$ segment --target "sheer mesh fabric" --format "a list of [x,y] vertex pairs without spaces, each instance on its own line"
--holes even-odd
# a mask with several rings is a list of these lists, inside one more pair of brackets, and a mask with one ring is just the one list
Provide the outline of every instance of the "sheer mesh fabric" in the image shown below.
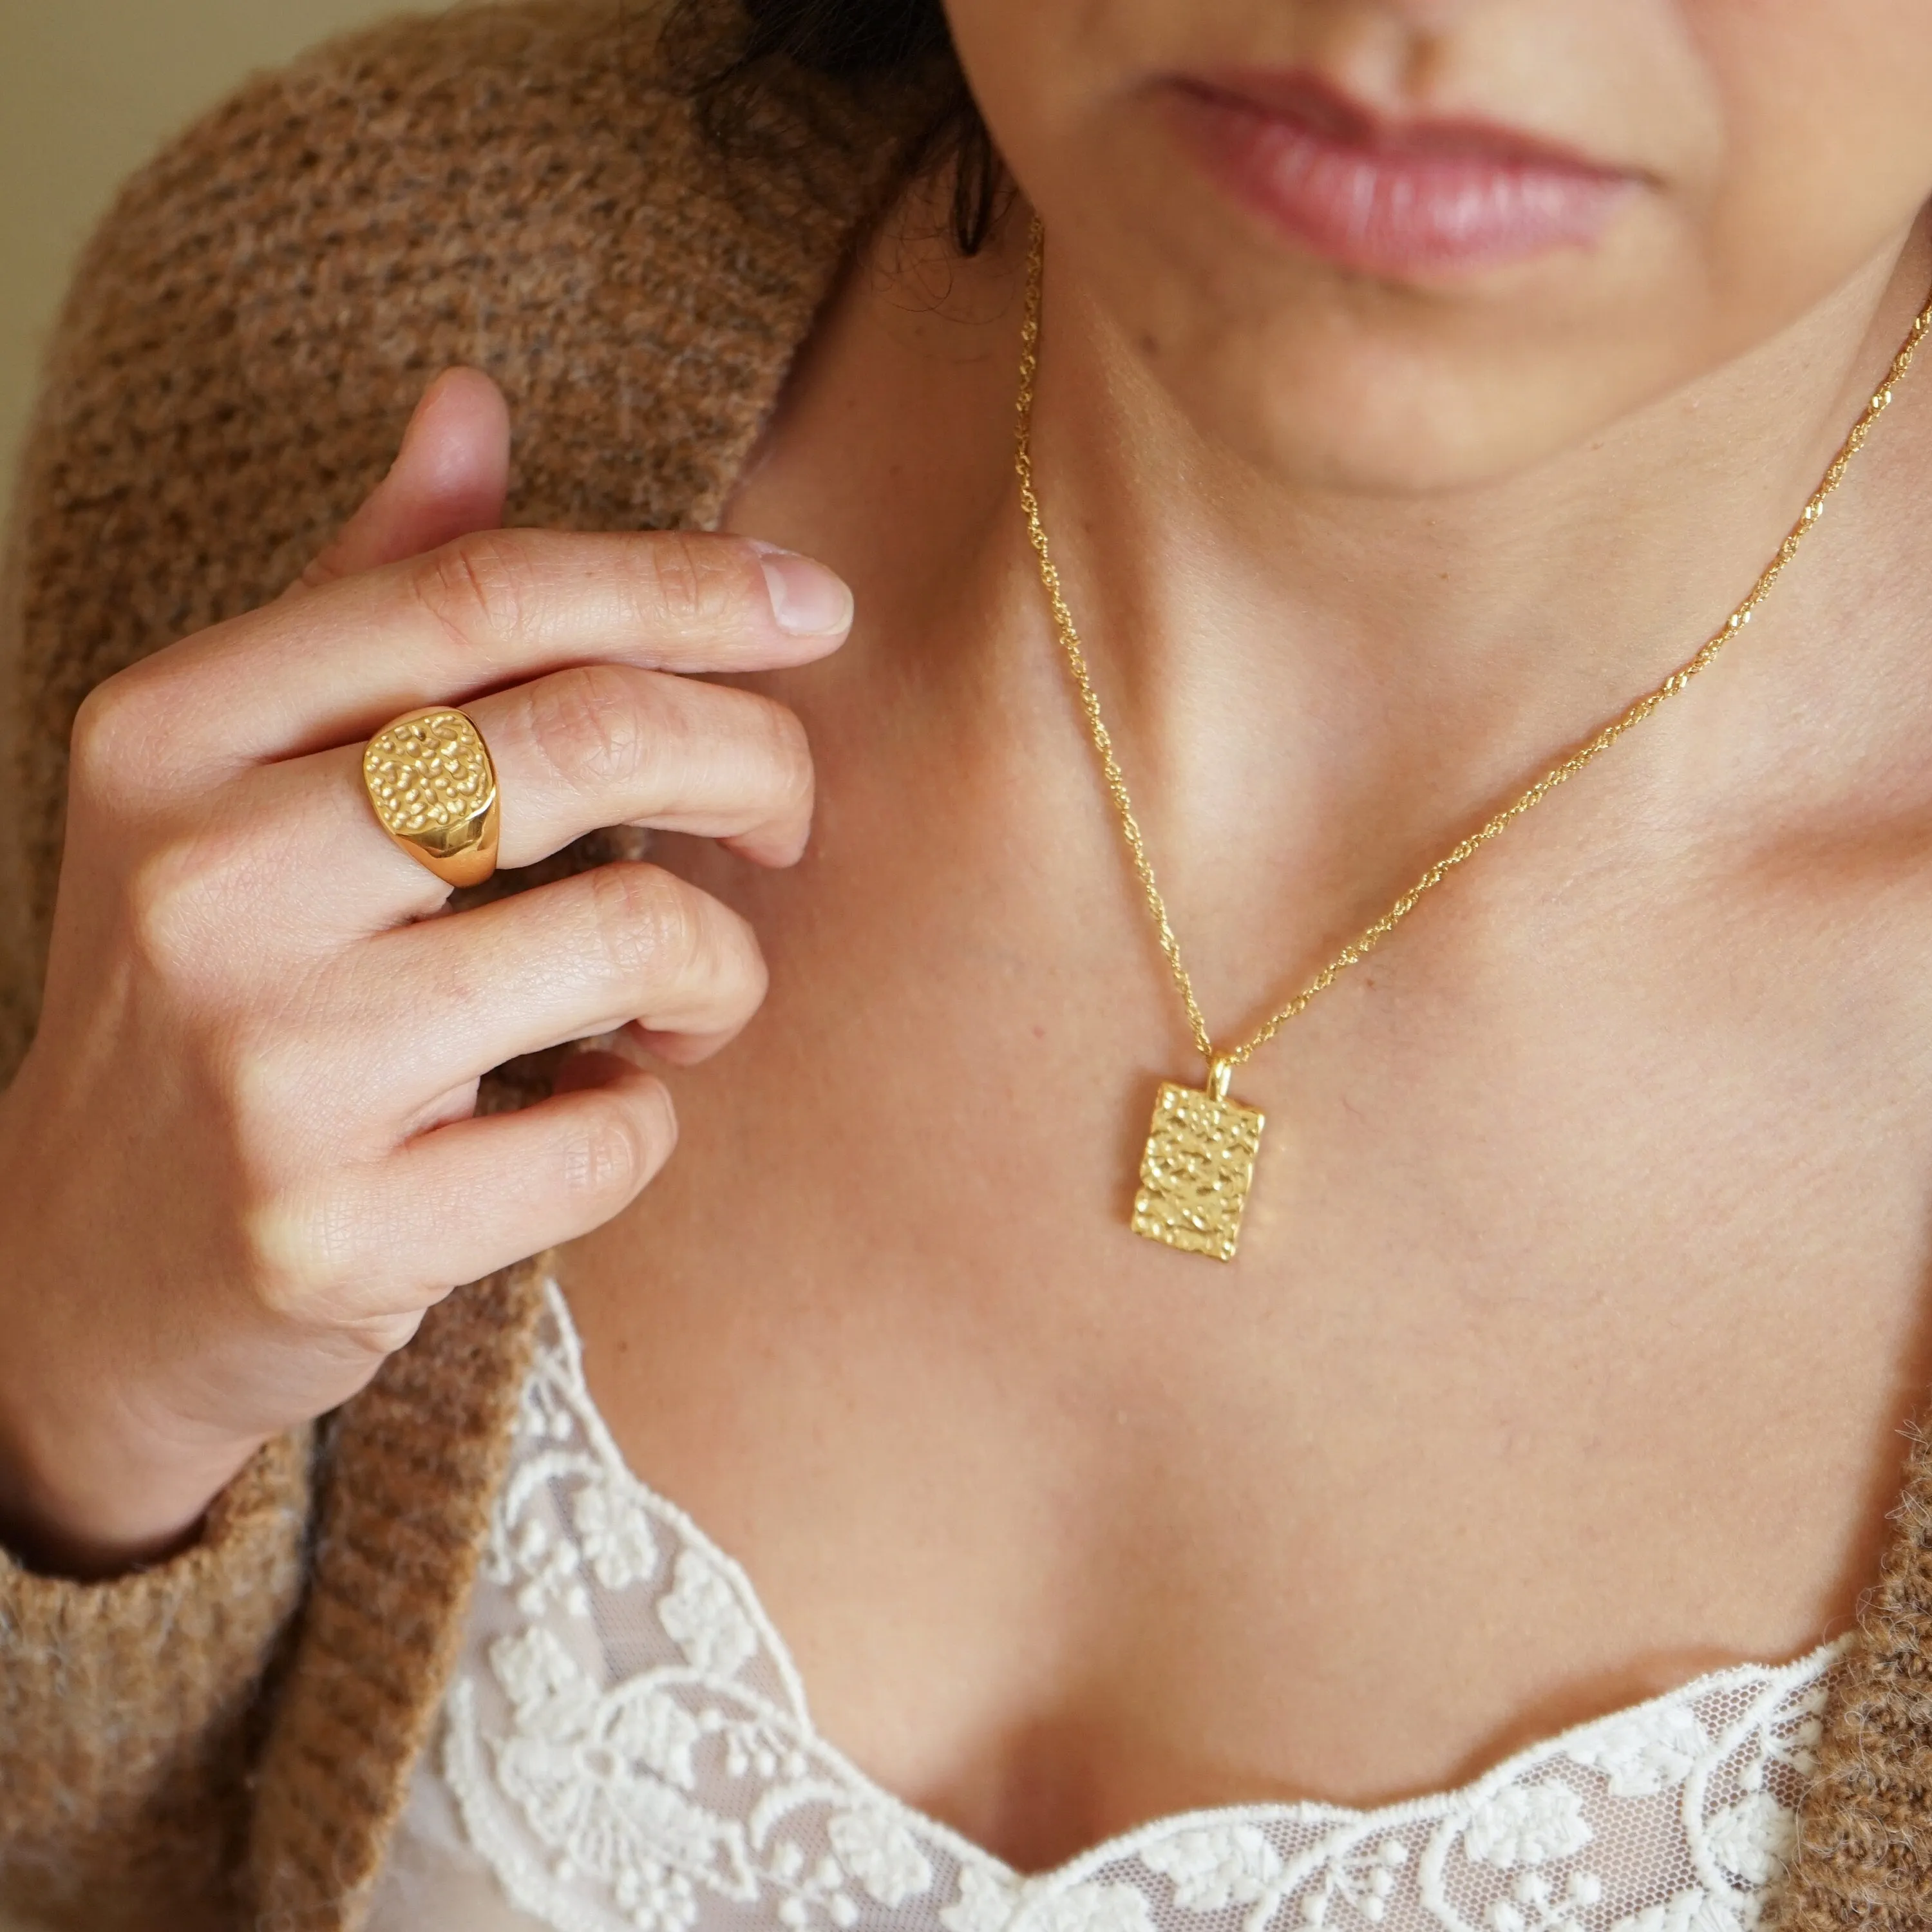
[[798,1673],[742,1569],[628,1470],[590,1400],[568,1312],[555,1287],[440,1738],[421,1766],[371,1924],[383,1932],[1738,1932],[1756,1924],[1780,1872],[1839,1644],[1785,1666],[1732,1669],[1530,1748],[1462,1790],[1372,1811],[1309,1804],[1216,1810],[1162,1820],[1103,1844],[1054,1873],[1027,1878],[877,1787],[814,1731]]

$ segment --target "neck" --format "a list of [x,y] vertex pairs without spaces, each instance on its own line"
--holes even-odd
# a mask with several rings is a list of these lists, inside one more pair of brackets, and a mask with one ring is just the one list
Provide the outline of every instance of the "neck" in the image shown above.
[[[1203,914],[1254,881],[1256,849],[1280,854],[1286,826],[1308,856],[1300,886],[1339,909],[1336,936],[1375,913],[1432,859],[1574,745],[1690,657],[1739,602],[1782,538],[1879,380],[1924,294],[1927,251],[1914,239],[1867,268],[1772,342],[1524,473],[1472,488],[1405,497],[1282,481],[1205,441],[1076,282],[1048,274],[1034,441],[1043,518],[1141,810],[1170,853],[1221,854],[1174,884]],[[1810,603],[1780,587],[1752,629],[1756,646]],[[1856,471],[1840,502],[1856,503],[1865,475]]]
[[[1526,473],[1477,488],[1402,498],[1268,477],[1204,440],[1077,284],[1048,269],[1034,442],[1042,516],[1183,942],[1220,1007],[1246,1007],[1281,988],[1251,985],[1215,936],[1240,928],[1246,953],[1310,964],[1375,916],[1431,861],[1556,758],[1689,657],[1746,592],[1820,478],[1922,300],[1932,256],[1916,236],[1764,346]],[[1016,220],[1003,254],[943,269],[943,294],[922,285],[919,254],[894,245],[849,287],[801,371],[766,466],[749,478],[730,520],[853,568],[884,650],[907,634],[944,638],[945,716],[997,718],[984,742],[1012,748],[1011,720],[1030,693],[1082,795],[1096,796],[1015,507],[1010,434],[1024,236]],[[1912,387],[1741,646],[1759,667],[1869,562],[1870,544],[1901,544],[1917,520],[1910,493],[1872,487],[1932,420]],[[787,510],[786,448],[838,448],[850,489],[802,521]],[[1644,730],[1653,746],[1684,732],[1682,708]]]
[[1738,602],[1784,535],[1870,392],[1925,293],[1921,249],[1877,263],[1768,345],[1524,473],[1462,490],[1406,498],[1281,482],[1206,442],[1075,286],[1050,286],[1035,436],[1045,514],[1095,663],[1106,662],[1115,710],[1150,754],[1149,790],[1184,748],[1188,719],[1215,715],[1270,742],[1312,705],[1341,724],[1358,710],[1382,722],[1338,734],[1352,764],[1402,718],[1419,716],[1469,744],[1508,736],[1513,718],[1536,729],[1534,749],[1552,751],[1685,658]]

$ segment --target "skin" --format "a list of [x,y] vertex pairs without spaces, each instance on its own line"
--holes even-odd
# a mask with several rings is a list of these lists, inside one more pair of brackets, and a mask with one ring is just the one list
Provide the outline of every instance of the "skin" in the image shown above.
[[[962,264],[921,238],[918,195],[888,222],[823,320],[728,521],[824,561],[854,588],[859,615],[784,641],[760,600],[758,557],[729,540],[470,538],[500,500],[504,426],[487,391],[458,376],[430,405],[390,484],[316,574],[320,582],[112,686],[86,719],[48,1019],[0,1118],[0,1490],[17,1538],[71,1566],[110,1568],[190,1532],[210,1494],[273,1429],[328,1406],[370,1371],[448,1282],[594,1226],[559,1263],[588,1346],[592,1386],[638,1471],[746,1563],[800,1660],[820,1728],[881,1782],[1027,1868],[1197,1805],[1292,1796],[1371,1804],[1470,1777],[1510,1749],[1738,1659],[1786,1657],[1844,1627],[1870,1580],[1931,1354],[1924,1310],[1932,1222],[1932,939],[1923,586],[1932,393],[1922,373],[1900,398],[1798,564],[1746,636],[1692,689],[1460,874],[1237,1078],[1270,1140],[1240,1256],[1230,1270],[1135,1242],[1123,1225],[1152,1081],[1196,1071],[1054,653],[1010,471],[1023,218]],[[1906,0],[1827,16],[1797,0],[956,0],[956,34],[989,122],[1051,237],[1037,444],[1048,518],[1178,929],[1211,1022],[1235,1038],[1497,802],[1691,652],[1775,548],[1932,280],[1932,28]],[[1309,67],[1388,110],[1474,116],[1528,128],[1632,172],[1640,183],[1597,245],[1509,267],[1370,282],[1309,257],[1235,208],[1174,144],[1160,76],[1209,64]],[[560,836],[609,818],[669,827],[642,897],[607,886],[554,888],[528,917],[468,914],[401,932],[436,896],[378,838],[355,829],[354,747],[406,704],[507,688],[487,734],[507,788]],[[531,1124],[459,1119],[482,1070],[534,1034],[599,1032],[584,1084]],[[515,760],[526,679],[620,644],[614,681],[551,736],[593,776],[547,788],[542,759]],[[381,688],[425,587],[466,614],[416,668],[430,689]],[[111,784],[124,747],[190,737],[220,679],[229,736]],[[669,1140],[646,1052],[691,1060],[770,994],[729,1054],[664,1078],[682,1145],[646,1190]],[[681,685],[697,722],[668,731],[656,668],[735,673],[755,712],[716,709],[727,687]],[[534,635],[505,641],[468,601],[478,561],[511,579]],[[266,812],[338,826],[327,866],[296,876],[279,855],[313,848]],[[78,1336],[114,1337],[116,1374],[76,1373]],[[238,743],[227,699],[274,657]],[[492,1202],[453,1257],[446,1203]],[[290,641],[316,665],[313,686],[285,688]]]

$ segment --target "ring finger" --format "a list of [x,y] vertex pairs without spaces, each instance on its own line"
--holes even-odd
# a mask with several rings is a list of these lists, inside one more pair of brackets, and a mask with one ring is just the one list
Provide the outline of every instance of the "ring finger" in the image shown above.
[[[501,866],[527,866],[598,827],[628,824],[718,838],[756,863],[786,866],[800,856],[808,833],[813,801],[812,767],[802,729],[790,710],[758,693],[628,667],[602,664],[562,671],[464,706],[491,754],[501,806]],[[448,887],[391,841],[376,820],[364,787],[359,745],[257,768],[232,783],[224,803],[259,836],[271,860],[259,875],[287,879],[311,926],[320,915],[334,934],[374,933],[435,910],[448,896]],[[309,855],[290,867],[286,854]]]

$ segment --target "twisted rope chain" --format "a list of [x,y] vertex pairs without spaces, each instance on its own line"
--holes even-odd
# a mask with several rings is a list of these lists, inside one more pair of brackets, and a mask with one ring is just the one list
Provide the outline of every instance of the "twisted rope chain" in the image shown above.
[[1031,440],[1040,338],[1045,245],[1044,228],[1036,218],[1032,229],[1018,397],[1016,461],[1021,502],[1054,627],[1159,943],[1186,1010],[1195,1045],[1209,1066],[1211,1084],[1223,1088],[1228,1072],[1245,1063],[1348,970],[1363,961],[1445,877],[1688,686],[1747,624],[1793,557],[1886,407],[1932,326],[1932,298],[1916,316],[1879,388],[1872,394],[1790,530],[1742,601],[1689,659],[1542,774],[1530,787],[1435,861],[1382,915],[1343,947],[1242,1043],[1217,1054],[1166,909],[1051,550],[1036,490]]

